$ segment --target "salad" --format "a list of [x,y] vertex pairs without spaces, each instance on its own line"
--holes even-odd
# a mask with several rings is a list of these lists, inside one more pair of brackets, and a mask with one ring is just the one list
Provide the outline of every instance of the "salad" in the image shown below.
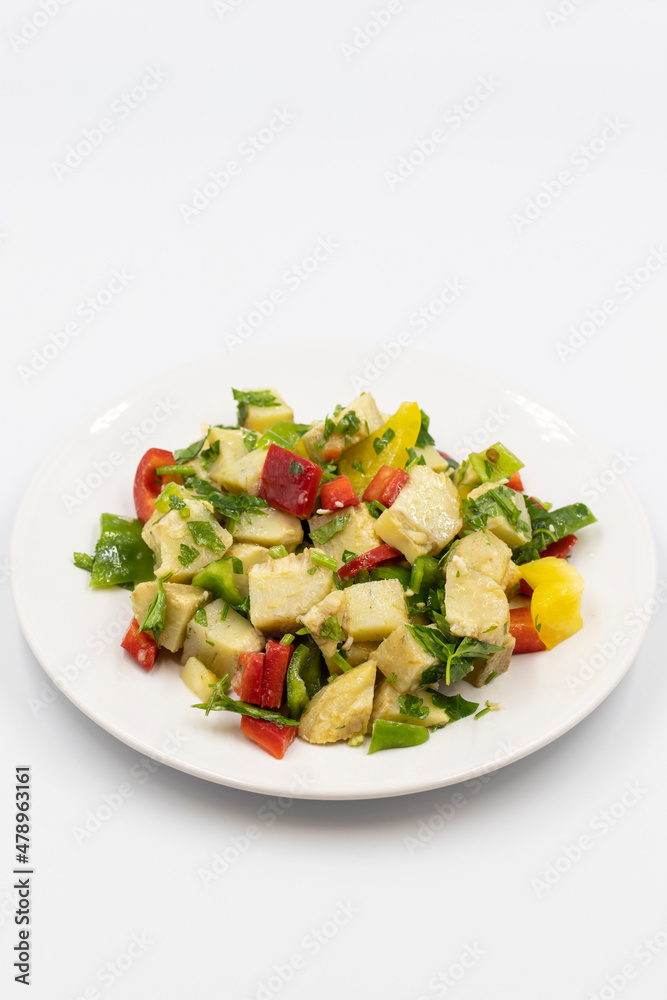
[[241,733],[280,760],[296,737],[317,745],[346,741],[356,747],[370,738],[367,752],[422,744],[435,730],[472,714],[479,718],[500,705],[469,700],[451,688],[462,679],[478,690],[508,670],[513,655],[549,650],[582,628],[581,603],[584,581],[568,559],[580,530],[596,520],[585,503],[557,508],[524,492],[520,471],[524,464],[500,442],[459,462],[435,447],[427,416],[416,402],[403,402],[392,416],[382,413],[368,392],[313,424],[295,423],[293,411],[274,388],[232,390],[237,406],[237,424],[204,426],[201,439],[175,452],[150,447],[137,467],[133,493],[136,519],[104,513],[94,554],[74,553],[75,565],[90,572],[91,587],[119,586],[130,590],[133,618],[121,646],[144,670],[151,670],[161,649],[181,656],[181,679],[198,700],[193,707],[206,713],[222,711],[239,714]]

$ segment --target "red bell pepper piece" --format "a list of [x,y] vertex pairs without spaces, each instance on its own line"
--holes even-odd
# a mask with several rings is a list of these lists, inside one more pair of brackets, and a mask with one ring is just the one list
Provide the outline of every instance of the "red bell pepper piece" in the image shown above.
[[250,652],[242,652],[239,656],[239,666],[242,672],[241,677],[241,691],[240,696],[242,700],[250,704],[261,705],[262,682],[265,659],[264,653]]
[[342,580],[353,576],[362,569],[370,569],[380,563],[384,563],[397,558],[403,558],[402,553],[396,549],[386,544],[382,544],[358,556],[351,560],[338,571],[338,575]]
[[558,558],[567,558],[578,539],[577,535],[570,534],[550,544],[544,551],[540,553],[540,558],[551,556]]
[[546,649],[540,638],[531,615],[530,607],[510,608],[510,617],[509,632],[516,640],[514,654],[530,653]]
[[241,716],[241,730],[247,737],[255,742],[272,756],[277,759],[282,759],[287,749],[296,737],[297,726],[280,726],[275,723],[264,720],[255,719],[248,716]]
[[285,679],[289,663],[293,650],[293,646],[283,644],[271,638],[266,647],[264,669],[261,692],[261,708],[279,708],[281,704]]
[[271,443],[264,464],[258,491],[258,495],[273,506],[293,514],[300,518],[308,518],[312,514],[323,474],[321,467],[305,458]]
[[320,493],[321,503],[322,508],[332,511],[338,508],[358,505],[361,502],[356,494],[349,477],[342,475],[337,478],[329,482],[322,485]]
[[533,588],[522,578],[519,583],[519,589],[520,593],[528,597],[531,597],[533,593]]
[[409,475],[403,470],[386,465],[382,467],[368,485],[363,495],[363,500],[369,502],[378,501],[386,507],[391,506],[409,479]]
[[162,449],[150,448],[144,455],[140,461],[135,474],[133,494],[135,507],[138,519],[145,523],[154,513],[154,504],[164,485],[169,482],[182,483],[182,478],[178,476],[172,476],[156,477],[155,469],[164,465],[176,465],[173,453]]
[[523,486],[521,476],[519,472],[517,472],[512,475],[508,481],[507,486],[512,489],[518,492],[523,492]]
[[121,643],[121,647],[125,649],[145,670],[150,671],[153,667],[158,650],[157,644],[152,634],[139,631],[140,625],[135,616],[130,624],[127,632]]

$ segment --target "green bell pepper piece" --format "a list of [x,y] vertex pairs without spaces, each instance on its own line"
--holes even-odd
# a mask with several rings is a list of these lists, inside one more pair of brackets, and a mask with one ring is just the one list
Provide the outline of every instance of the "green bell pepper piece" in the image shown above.
[[257,443],[257,448],[268,448],[272,442],[287,450],[293,450],[294,446],[305,433],[310,429],[310,425],[300,424],[287,421],[279,421],[266,431],[262,435]]
[[437,582],[442,580],[442,575],[439,568],[438,560],[431,556],[425,555],[417,557],[412,566],[410,581],[410,588],[415,594],[419,594],[423,590],[429,590],[436,586]]
[[491,481],[495,482],[505,479],[509,479],[516,472],[524,467],[524,463],[500,442],[497,442],[489,448],[478,453],[471,453],[468,460],[472,468],[481,482]]
[[379,566],[370,571],[370,581],[393,579],[398,579],[405,590],[410,589],[411,585],[411,572],[410,568],[401,566]]
[[425,727],[379,719],[374,722],[368,754],[370,754],[381,750],[416,746],[425,742],[429,739],[429,730]]
[[235,560],[229,557],[223,557],[208,564],[193,577],[192,584],[210,591],[216,598],[220,598],[237,610],[246,608],[248,602],[238,589],[234,580],[234,564]]
[[291,657],[286,677],[287,704],[289,718],[300,719],[308,703],[309,698],[305,682],[300,673],[309,659],[309,647],[304,644],[297,647]]
[[105,513],[100,518],[101,532],[96,548],[91,571],[90,586],[94,587],[133,584],[154,579],[154,554],[141,537],[143,525],[139,520]]

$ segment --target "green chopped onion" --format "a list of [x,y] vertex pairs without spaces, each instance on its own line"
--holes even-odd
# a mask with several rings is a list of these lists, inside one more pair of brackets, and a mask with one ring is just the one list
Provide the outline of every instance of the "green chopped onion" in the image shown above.
[[312,562],[319,566],[330,569],[334,571],[337,569],[337,561],[331,557],[319,552],[315,550],[311,550],[311,558]]
[[179,475],[183,477],[191,476],[196,474],[196,470],[194,466],[188,465],[166,465],[158,467],[155,471],[157,476],[174,475]]
[[346,672],[353,668],[352,666],[341,652],[336,652],[331,658],[331,662],[340,669],[344,672]]
[[288,633],[281,638],[280,643],[287,646],[292,644],[295,640],[295,635]]
[[268,550],[269,556],[273,559],[283,558],[288,555],[288,551],[284,545],[280,544],[280,545],[271,546]]

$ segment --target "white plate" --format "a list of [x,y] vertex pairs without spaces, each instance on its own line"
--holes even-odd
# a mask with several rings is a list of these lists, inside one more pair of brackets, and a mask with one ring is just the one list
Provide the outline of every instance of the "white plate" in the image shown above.
[[[509,671],[480,692],[463,682],[458,687],[468,700],[501,702],[503,708],[478,720],[467,718],[434,733],[424,746],[370,755],[342,744],[316,748],[297,740],[283,761],[275,761],[240,734],[238,718],[221,712],[209,717],[189,707],[194,698],[180,681],[176,656],[146,673],[118,646],[129,616],[129,594],[121,589],[89,589],[87,574],[72,565],[72,551],[93,551],[101,511],[133,516],[132,483],[137,461],[148,447],[181,448],[199,436],[201,422],[232,423],[235,415],[230,387],[275,385],[294,406],[297,421],[313,420],[359,393],[356,378],[374,376],[366,363],[377,352],[371,347],[338,343],[329,345],[285,345],[210,357],[156,376],[105,407],[70,433],[37,473],[21,504],[12,539],[13,592],[22,629],[35,655],[55,684],[89,717],[125,743],[169,765],[214,782],[264,793],[318,799],[351,799],[389,796],[426,790],[459,782],[519,759],[554,740],[586,717],[614,688],[631,665],[646,628],[632,609],[649,604],[656,590],[657,571],[654,544],[642,508],[627,482],[621,477],[592,504],[598,523],[583,530],[572,560],[586,580],[583,630],[551,652],[516,657]],[[586,435],[523,391],[490,374],[411,349],[363,387],[374,393],[382,410],[393,411],[404,399],[415,400],[430,414],[436,443],[458,458],[501,439],[525,461],[524,488],[559,505],[590,497],[590,480],[609,469],[610,460]],[[35,592],[35,566],[39,568],[39,591]]]

